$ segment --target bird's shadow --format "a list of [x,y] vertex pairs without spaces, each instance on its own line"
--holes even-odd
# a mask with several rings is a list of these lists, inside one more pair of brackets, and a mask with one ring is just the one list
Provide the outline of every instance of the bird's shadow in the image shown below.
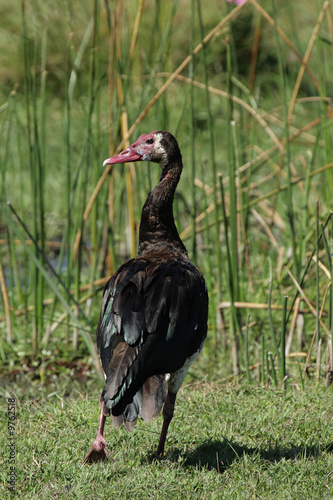
[[[323,452],[333,453],[333,442],[322,444],[308,446],[304,445],[297,446],[291,445],[288,447],[275,445],[265,450],[255,447],[249,447],[231,441],[227,439],[221,440],[212,440],[208,439],[192,451],[183,451],[177,448],[173,448],[165,454],[162,460],[179,463],[183,467],[196,467],[200,469],[214,470],[219,473],[223,473],[231,466],[233,462],[242,460],[243,456],[255,456],[269,464],[277,463],[283,459],[288,460],[300,460],[311,457],[316,457]],[[157,458],[151,452],[143,461],[153,462]]]

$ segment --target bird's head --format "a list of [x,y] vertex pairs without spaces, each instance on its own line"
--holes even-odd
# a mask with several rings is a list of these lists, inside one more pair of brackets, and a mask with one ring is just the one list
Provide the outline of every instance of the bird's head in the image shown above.
[[162,170],[162,179],[166,176],[169,170],[168,165],[178,157],[181,161],[181,154],[176,139],[168,132],[158,131],[147,134],[143,134],[131,145],[126,149],[112,157],[104,161],[103,166],[110,164],[124,163],[138,161],[151,161],[157,163],[159,163]]

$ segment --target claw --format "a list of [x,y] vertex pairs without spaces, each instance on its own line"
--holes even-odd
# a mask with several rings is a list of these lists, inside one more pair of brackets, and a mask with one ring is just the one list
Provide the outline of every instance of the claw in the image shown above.
[[112,458],[110,454],[106,448],[108,444],[104,437],[98,434],[90,450],[83,460],[83,464],[89,464],[96,463],[100,461],[105,461]]

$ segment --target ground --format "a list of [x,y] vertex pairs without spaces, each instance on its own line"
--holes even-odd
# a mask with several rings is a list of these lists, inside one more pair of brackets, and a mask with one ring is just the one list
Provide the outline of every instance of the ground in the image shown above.
[[[90,498],[92,494],[96,498],[231,498],[333,498],[333,432],[332,425],[333,407],[331,389],[327,390],[320,384],[307,387],[302,391],[289,388],[286,392],[236,383],[227,385],[202,382],[187,385],[180,391],[175,413],[167,440],[165,456],[157,461],[153,456],[161,426],[161,416],[150,425],[141,420],[130,434],[122,427],[116,431],[108,420],[105,431],[113,460],[106,463],[83,467],[82,459],[90,447],[97,431],[99,412],[99,393],[87,394],[82,386],[77,388],[69,395],[63,397],[56,393],[29,398],[15,394],[15,487],[21,498]],[[1,471],[2,484],[6,484],[10,473],[9,456],[6,446],[10,437],[7,425],[1,435],[3,451]],[[9,411],[3,401],[1,421],[8,422]]]

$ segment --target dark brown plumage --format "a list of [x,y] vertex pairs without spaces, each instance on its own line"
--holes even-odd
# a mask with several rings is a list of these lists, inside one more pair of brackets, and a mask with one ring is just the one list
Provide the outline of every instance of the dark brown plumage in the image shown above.
[[97,436],[84,461],[89,463],[110,457],[103,434],[105,420],[108,413],[116,427],[124,423],[129,430],[134,426],[139,415],[149,422],[163,409],[163,425],[156,455],[163,454],[168,427],[173,415],[176,396],[190,365],[201,351],[207,332],[208,296],[204,280],[200,272],[190,261],[175,225],[172,207],[174,195],[182,170],[182,158],[176,139],[168,132],[155,132],[141,137],[126,150],[107,160],[103,164],[145,160],[159,163],[161,167],[161,177],[159,183],[149,195],[143,207],[140,227],[138,256],[124,263],[111,278],[105,288],[97,332],[97,343],[106,380],[101,399],[101,417]]

